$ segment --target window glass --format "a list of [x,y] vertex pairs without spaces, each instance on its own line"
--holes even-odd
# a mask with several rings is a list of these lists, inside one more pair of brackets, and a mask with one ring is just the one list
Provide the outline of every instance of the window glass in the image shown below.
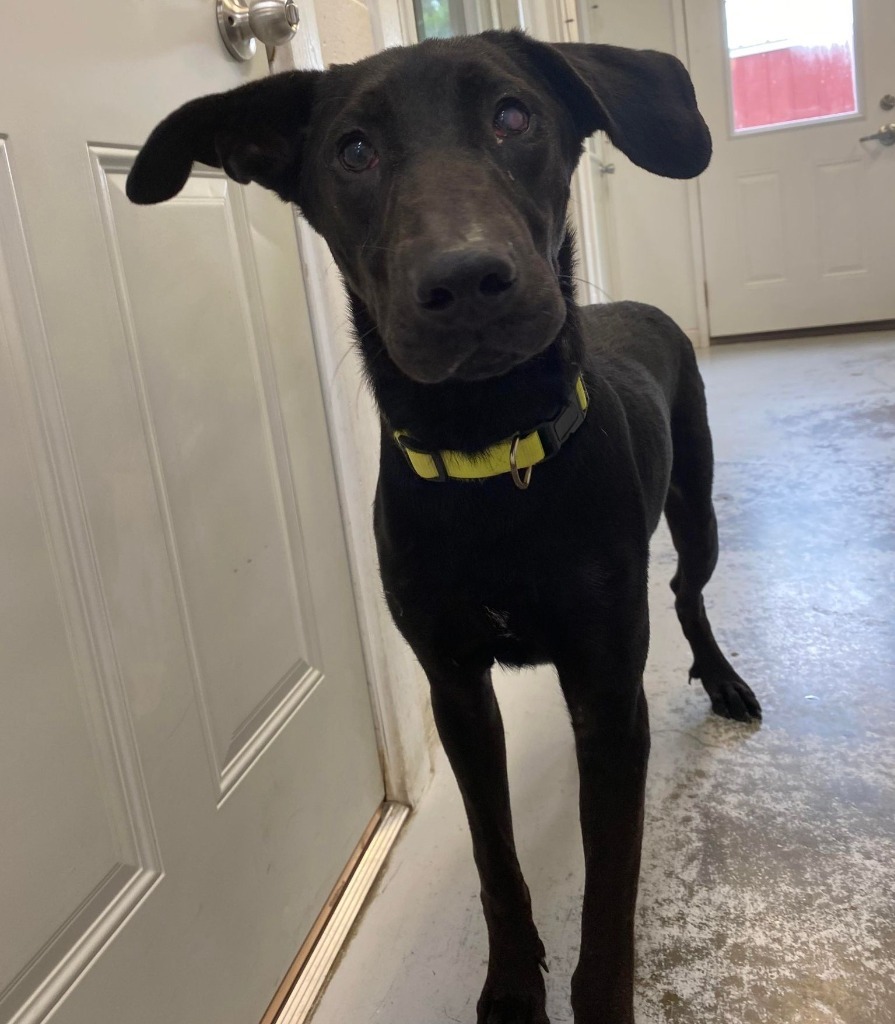
[[414,0],[414,8],[416,16],[418,39],[440,37],[447,37],[465,33],[466,29],[462,0]]
[[846,115],[857,112],[853,5],[852,0],[724,0],[733,110],[734,131],[739,132]]

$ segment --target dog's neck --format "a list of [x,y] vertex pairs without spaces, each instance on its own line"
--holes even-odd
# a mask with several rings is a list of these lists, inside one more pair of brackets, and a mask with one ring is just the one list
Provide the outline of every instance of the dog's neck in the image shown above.
[[566,305],[566,320],[555,341],[544,352],[500,377],[482,381],[449,380],[438,384],[425,384],[412,381],[398,369],[388,354],[376,324],[363,302],[349,291],[352,316],[367,377],[379,409],[390,429],[400,429],[430,448],[476,451],[549,419],[571,397],[582,362],[582,348],[572,282],[574,254],[572,235],[567,234],[559,254],[559,283]]

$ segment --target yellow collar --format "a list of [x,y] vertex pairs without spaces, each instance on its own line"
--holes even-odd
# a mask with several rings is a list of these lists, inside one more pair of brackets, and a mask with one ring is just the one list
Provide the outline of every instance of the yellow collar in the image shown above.
[[443,482],[449,479],[472,481],[509,473],[517,487],[524,490],[530,482],[532,467],[556,454],[570,435],[577,430],[584,421],[588,405],[588,398],[582,375],[578,375],[575,387],[575,396],[566,403],[557,415],[524,435],[518,434],[475,453],[446,450],[429,450],[417,444],[404,429],[392,432],[394,439],[404,454],[410,466],[419,477],[434,482]]

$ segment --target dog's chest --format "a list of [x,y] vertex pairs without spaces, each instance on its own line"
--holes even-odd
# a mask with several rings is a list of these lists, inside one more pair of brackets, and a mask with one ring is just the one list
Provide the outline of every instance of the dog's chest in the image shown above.
[[387,595],[396,623],[414,647],[422,642],[424,646],[458,658],[474,653],[510,665],[526,665],[550,660],[550,585],[530,578],[488,579],[473,574],[461,582],[457,578],[421,587],[420,581],[399,572],[387,588]]
[[[509,665],[527,665],[551,660],[558,630],[583,608],[602,604],[609,592],[610,567],[604,561],[598,545],[587,543],[566,526],[520,515],[478,516],[467,509],[404,530],[390,543],[380,536],[381,568],[386,595],[396,624],[414,648],[422,646],[460,657],[475,652]],[[526,495],[511,496],[523,501]]]

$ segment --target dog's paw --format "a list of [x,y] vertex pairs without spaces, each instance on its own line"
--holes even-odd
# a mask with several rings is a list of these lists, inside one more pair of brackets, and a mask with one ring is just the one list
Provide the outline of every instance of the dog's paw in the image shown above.
[[544,996],[516,992],[500,994],[489,992],[487,986],[479,1001],[477,1009],[477,1024],[550,1024],[544,1004]]
[[546,992],[541,968],[546,969],[542,953],[540,963],[514,972],[506,971],[490,972],[477,1005],[477,1024],[550,1024],[546,1011]]
[[721,717],[746,723],[760,721],[762,717],[762,710],[759,702],[749,685],[729,666],[724,670],[714,673],[702,672],[698,665],[694,664],[690,671],[690,678],[700,679],[710,699],[713,712]]

